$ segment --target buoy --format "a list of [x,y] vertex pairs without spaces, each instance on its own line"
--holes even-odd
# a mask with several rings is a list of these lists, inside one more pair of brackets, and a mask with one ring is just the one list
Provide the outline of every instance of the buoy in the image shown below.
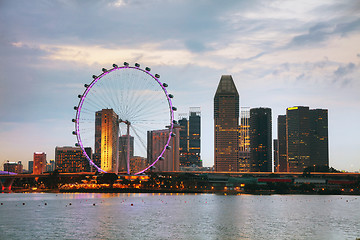
[[93,203],[93,207],[94,206],[97,204]]
[[47,203],[43,204],[46,205],[47,205]]
[[25,203],[22,203],[22,205],[25,205]]
[[71,201],[69,204],[70,205],[72,205]]
[[130,205],[133,206],[133,204]]

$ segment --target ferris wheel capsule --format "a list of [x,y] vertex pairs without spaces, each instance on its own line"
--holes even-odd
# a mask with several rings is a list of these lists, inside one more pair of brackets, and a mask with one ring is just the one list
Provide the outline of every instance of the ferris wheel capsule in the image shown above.
[[155,74],[156,79],[157,78],[160,78],[160,75],[159,74]]
[[111,65],[115,68],[118,68],[118,65],[115,64]]
[[102,70],[104,73],[108,71],[106,68],[102,68]]
[[93,75],[92,74],[92,78],[95,79],[99,76]]
[[168,84],[164,83],[163,84],[164,87],[168,87]]
[[149,72],[152,70],[148,67],[146,67],[145,70]]
[[168,98],[172,98],[175,97],[171,94],[167,95],[170,97]]
[[135,62],[135,67],[138,67],[139,69],[140,65],[141,64],[136,63]]
[[124,66],[129,66],[129,63],[125,62],[124,61]]

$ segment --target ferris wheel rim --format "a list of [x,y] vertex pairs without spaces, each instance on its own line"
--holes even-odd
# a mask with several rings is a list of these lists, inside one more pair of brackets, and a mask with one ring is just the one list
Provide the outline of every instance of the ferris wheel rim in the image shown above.
[[162,157],[168,146],[172,137],[172,133],[174,126],[174,108],[171,99],[170,95],[166,89],[166,86],[161,82],[157,76],[150,73],[147,69],[143,69],[138,66],[133,67],[126,64],[120,67],[114,64],[112,69],[107,70],[103,68],[103,72],[97,76],[93,76],[94,78],[89,85],[85,85],[86,89],[81,96],[79,95],[80,100],[76,108],[75,129],[75,133],[77,140],[78,146],[82,149],[83,154],[92,166],[93,166],[100,172],[107,173],[102,169],[96,165],[86,152],[81,138],[80,127],[79,122],[80,124],[80,119],[81,111],[82,107],[87,95],[95,84],[101,79],[112,72],[120,70],[129,69],[138,70],[150,76],[158,83],[165,95],[169,106],[170,114],[169,136],[166,143],[163,148],[159,156],[157,156],[156,160],[148,166],[142,170],[133,174],[136,175],[143,173],[154,166],[159,160]]

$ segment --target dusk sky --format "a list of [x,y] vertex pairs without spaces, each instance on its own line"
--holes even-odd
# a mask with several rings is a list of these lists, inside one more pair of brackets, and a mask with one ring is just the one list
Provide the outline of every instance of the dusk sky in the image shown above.
[[25,170],[35,151],[47,152],[47,160],[54,159],[55,146],[74,146],[76,139],[71,133],[75,127],[70,120],[76,116],[73,107],[78,104],[77,95],[83,92],[85,83],[91,83],[93,73],[99,75],[103,67],[110,68],[113,63],[121,65],[125,60],[133,66],[135,62],[151,67],[152,71],[161,75],[161,80],[169,84],[168,91],[174,94],[173,104],[178,108],[177,113],[187,113],[190,107],[200,107],[202,118],[202,136],[201,155],[205,166],[213,166],[214,145],[213,100],[221,75],[232,75],[240,96],[240,107],[270,107],[272,111],[273,138],[277,137],[277,116],[286,113],[286,108],[294,106],[308,106],[312,108],[324,108],[329,110],[329,136],[330,166],[340,170],[360,171],[360,2],[355,0],[341,1],[194,1],[178,0],[90,1],[0,0],[0,166],[7,160],[24,162]]

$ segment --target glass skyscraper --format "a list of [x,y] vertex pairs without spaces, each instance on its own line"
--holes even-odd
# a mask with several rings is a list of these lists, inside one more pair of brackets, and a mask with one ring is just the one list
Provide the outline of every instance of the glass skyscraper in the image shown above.
[[220,80],[217,90],[214,97],[214,132],[215,137],[214,142],[214,153],[215,171],[238,171],[238,160],[239,138],[238,132],[239,124],[239,95],[231,75],[223,75]]
[[256,172],[272,172],[272,127],[271,108],[251,108],[250,111],[250,151],[251,171]]

